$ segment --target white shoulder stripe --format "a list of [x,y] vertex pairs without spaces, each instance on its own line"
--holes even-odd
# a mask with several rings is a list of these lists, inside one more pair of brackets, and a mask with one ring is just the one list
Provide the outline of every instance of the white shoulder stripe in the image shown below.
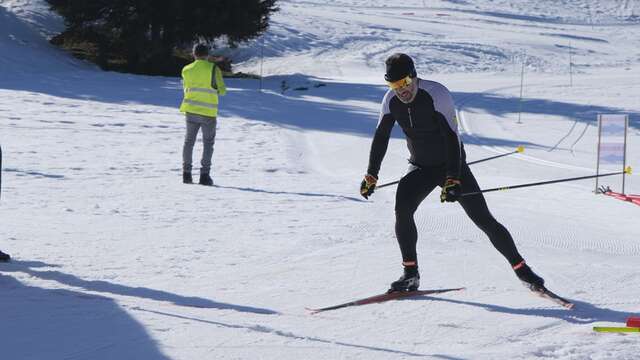
[[381,113],[380,115],[382,116],[390,113],[390,103],[391,99],[395,96],[395,92],[393,90],[389,89],[386,93],[384,97],[382,102]]
[[391,113],[390,108],[390,103],[391,99],[395,96],[395,92],[393,90],[389,89],[385,95],[383,99],[379,116],[379,118],[377,126],[379,126],[384,116]]
[[437,82],[420,79],[419,82],[419,88],[427,92],[432,98],[434,102],[434,107],[437,112],[443,114],[454,133],[458,134],[458,125],[457,123],[455,105],[453,99],[448,89],[443,85]]

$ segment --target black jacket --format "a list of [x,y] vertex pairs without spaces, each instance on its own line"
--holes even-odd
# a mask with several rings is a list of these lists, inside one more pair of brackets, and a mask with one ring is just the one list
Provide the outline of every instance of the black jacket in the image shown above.
[[396,96],[394,90],[389,90],[384,97],[380,117],[371,146],[368,169],[368,173],[377,177],[379,172],[381,163],[386,152],[392,128],[396,122],[400,125],[406,137],[410,156],[409,162],[420,167],[438,166],[445,165],[447,176],[459,178],[461,161],[464,161],[464,152],[462,144],[458,137],[456,113],[454,103],[450,93],[446,87],[436,82],[418,79],[418,91],[413,102],[405,104]]

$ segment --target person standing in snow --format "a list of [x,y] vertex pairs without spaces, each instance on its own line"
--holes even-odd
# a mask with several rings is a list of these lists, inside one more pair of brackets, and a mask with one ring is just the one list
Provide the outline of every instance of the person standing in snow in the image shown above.
[[[10,258],[9,254],[3,253],[5,252],[0,251],[0,262],[6,262],[10,260]],[[2,150],[0,146],[0,195],[1,193],[1,180],[2,162]]]
[[544,280],[533,272],[519,253],[508,230],[492,216],[482,194],[461,197],[461,193],[480,191],[479,187],[466,162],[464,147],[458,135],[456,113],[452,96],[446,87],[439,83],[418,78],[412,57],[398,53],[387,58],[385,79],[390,87],[383,99],[380,117],[371,146],[367,173],[361,183],[360,193],[366,199],[373,194],[381,164],[386,152],[392,128],[397,122],[405,134],[410,155],[408,172],[400,181],[396,192],[395,211],[395,231],[403,260],[404,274],[390,285],[390,291],[407,291],[416,290],[420,283],[416,250],[417,232],[414,214],[420,204],[437,186],[441,187],[440,202],[459,202],[468,216],[489,238],[494,247],[506,258],[520,280],[532,290],[543,288]]
[[186,121],[186,133],[183,148],[183,183],[188,184],[193,183],[192,174],[192,154],[198,132],[202,128],[203,150],[200,172],[199,184],[210,186],[214,184],[210,175],[211,165],[216,132],[219,96],[226,95],[226,88],[220,68],[208,60],[209,50],[207,45],[198,43],[193,48],[194,62],[185,66],[182,70],[184,97],[179,111],[185,113]]

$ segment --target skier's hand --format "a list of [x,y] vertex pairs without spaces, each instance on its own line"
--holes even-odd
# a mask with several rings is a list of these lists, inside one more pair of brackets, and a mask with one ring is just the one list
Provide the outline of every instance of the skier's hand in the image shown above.
[[459,179],[448,177],[445,182],[442,188],[440,199],[442,203],[447,202],[454,202],[458,200],[462,192],[461,183]]
[[374,176],[369,174],[366,174],[363,179],[360,186],[360,193],[366,200],[371,195],[372,195],[376,186],[377,181],[377,177]]

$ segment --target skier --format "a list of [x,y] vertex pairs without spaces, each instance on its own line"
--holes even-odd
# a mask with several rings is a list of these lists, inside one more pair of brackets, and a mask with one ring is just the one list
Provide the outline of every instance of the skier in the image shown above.
[[192,174],[192,154],[198,131],[202,127],[203,145],[199,184],[210,186],[214,184],[210,175],[210,171],[216,132],[219,96],[227,93],[220,68],[208,59],[209,49],[205,44],[197,43],[193,48],[194,62],[186,66],[182,70],[184,97],[179,110],[185,113],[186,121],[186,133],[183,148],[183,183],[188,184],[193,183]]
[[[10,258],[9,254],[3,253],[5,252],[0,251],[0,262],[6,262],[10,260]],[[0,146],[0,195],[1,193],[1,180],[2,162],[2,150]]]
[[390,285],[390,291],[411,291],[419,288],[420,280],[416,250],[417,232],[414,214],[420,204],[437,185],[441,187],[440,202],[459,202],[468,216],[489,238],[493,245],[509,262],[518,278],[533,291],[544,289],[544,280],[533,272],[519,253],[508,230],[491,215],[482,194],[461,197],[461,193],[478,191],[479,187],[467,164],[463,145],[458,135],[456,114],[453,99],[447,88],[439,83],[418,78],[412,58],[406,54],[396,53],[387,58],[385,79],[390,87],[383,99],[380,117],[371,146],[367,173],[361,183],[360,193],[366,199],[373,194],[381,164],[387,149],[391,131],[397,121],[405,135],[410,155],[408,172],[400,181],[396,192],[395,211],[395,231],[403,259],[404,274]]

